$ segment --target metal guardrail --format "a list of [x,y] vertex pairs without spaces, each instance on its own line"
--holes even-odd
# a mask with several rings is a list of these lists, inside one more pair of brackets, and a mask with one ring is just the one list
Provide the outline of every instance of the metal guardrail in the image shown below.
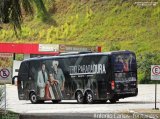
[[7,103],[6,98],[6,84],[4,85],[0,85],[0,113],[7,113],[6,108]]

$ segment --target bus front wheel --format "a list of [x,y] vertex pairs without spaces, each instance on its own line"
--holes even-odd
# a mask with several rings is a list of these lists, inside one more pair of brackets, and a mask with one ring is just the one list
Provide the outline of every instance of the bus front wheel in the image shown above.
[[30,100],[32,104],[36,104],[37,102],[37,97],[35,93],[33,91],[30,95]]

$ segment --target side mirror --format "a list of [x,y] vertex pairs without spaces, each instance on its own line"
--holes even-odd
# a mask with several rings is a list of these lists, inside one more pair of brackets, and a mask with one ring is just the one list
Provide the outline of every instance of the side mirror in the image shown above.
[[19,72],[19,69],[15,69],[15,72]]
[[15,79],[18,79],[18,76],[14,76],[12,79],[12,85],[16,84],[15,83],[15,81],[18,81]]

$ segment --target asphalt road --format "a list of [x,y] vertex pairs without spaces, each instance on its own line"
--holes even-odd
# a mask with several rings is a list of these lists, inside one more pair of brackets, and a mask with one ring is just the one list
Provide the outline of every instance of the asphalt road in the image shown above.
[[[25,114],[36,113],[54,113],[58,114],[63,113],[67,114],[76,113],[76,114],[79,113],[110,113],[123,112],[127,112],[131,111],[135,109],[150,109],[154,108],[155,93],[155,89],[154,84],[150,85],[139,85],[138,87],[139,91],[138,95],[139,96],[122,99],[121,99],[115,104],[111,104],[108,102],[105,104],[77,104],[75,100],[74,101],[68,100],[62,101],[61,103],[57,104],[52,104],[52,102],[49,102],[49,101],[43,104],[31,104],[31,102],[29,101],[21,101],[18,99],[17,88],[16,86],[8,85],[7,86],[7,108],[12,111]],[[160,85],[157,85],[157,107],[160,108]]]

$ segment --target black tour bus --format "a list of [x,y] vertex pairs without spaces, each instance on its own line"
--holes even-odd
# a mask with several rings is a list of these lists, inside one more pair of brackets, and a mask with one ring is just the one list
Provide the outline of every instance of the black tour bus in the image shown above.
[[112,103],[114,103],[120,99],[123,98],[135,96],[138,94],[137,79],[137,70],[136,57],[134,52],[128,51],[113,51],[115,52],[97,53],[81,53],[69,54],[57,56],[46,57],[32,58],[25,60],[21,63],[18,75],[18,80],[17,84],[18,90],[18,96],[20,100],[29,100],[33,103],[41,103],[48,100],[52,100],[53,103],[57,103],[63,100],[74,100],[76,99],[78,103],[92,103],[98,101],[105,102],[109,100]]

